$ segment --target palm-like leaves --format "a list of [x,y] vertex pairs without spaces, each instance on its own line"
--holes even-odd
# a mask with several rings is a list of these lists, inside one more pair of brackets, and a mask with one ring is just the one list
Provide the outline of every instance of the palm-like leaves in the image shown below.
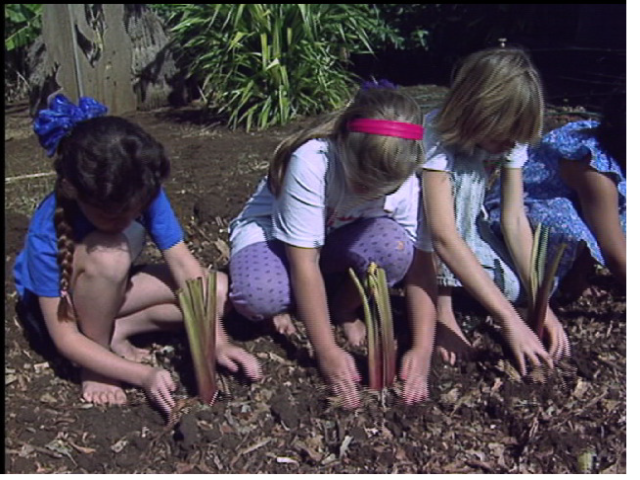
[[209,105],[228,117],[229,124],[233,129],[241,125],[248,130],[286,123],[297,115],[309,115],[339,108],[349,98],[355,80],[346,68],[349,53],[372,53],[369,37],[383,30],[383,22],[377,17],[375,7],[365,4],[166,4],[160,8],[167,14],[177,41],[189,59],[191,74],[201,80],[203,94]]

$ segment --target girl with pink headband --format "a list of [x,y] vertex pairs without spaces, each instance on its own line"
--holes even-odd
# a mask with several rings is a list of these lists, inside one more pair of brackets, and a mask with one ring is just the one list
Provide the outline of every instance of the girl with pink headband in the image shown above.
[[344,110],[328,116],[322,122],[284,140],[276,150],[269,171],[230,228],[232,250],[230,262],[230,298],[238,312],[252,321],[270,320],[281,335],[295,333],[291,312],[304,324],[322,375],[347,408],[356,408],[360,401],[357,387],[360,377],[352,356],[337,344],[331,323],[342,325],[349,344],[359,345],[367,334],[363,323],[358,317],[360,298],[347,272],[350,267],[362,276],[372,261],[386,270],[389,286],[404,283],[413,342],[402,361],[400,376],[404,381],[403,398],[409,404],[424,400],[428,395],[427,381],[435,333],[435,275],[430,240],[421,220],[420,185],[416,173],[422,159],[420,109],[412,99],[396,90],[378,87],[361,90]]

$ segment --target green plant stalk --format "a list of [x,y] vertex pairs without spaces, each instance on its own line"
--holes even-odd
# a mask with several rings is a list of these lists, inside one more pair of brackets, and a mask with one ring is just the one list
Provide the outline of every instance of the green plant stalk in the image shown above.
[[383,387],[391,387],[395,378],[396,356],[393,326],[393,321],[390,301],[385,270],[372,263],[370,267],[370,278],[372,281],[372,290],[377,312],[376,318],[379,323],[380,341],[382,356],[382,367]]
[[211,271],[206,282],[201,277],[186,281],[186,289],[178,289],[177,294],[185,322],[191,355],[194,363],[199,396],[202,402],[211,405],[215,400],[217,393],[215,366],[215,333],[216,311],[216,273]]
[[537,262],[540,238],[540,231],[541,225],[539,224],[535,230],[533,238],[530,260],[530,282],[528,290],[529,304],[529,312],[532,309],[536,301],[536,293],[538,289],[538,270],[536,266]]
[[549,228],[540,224],[536,228],[534,235],[531,255],[530,268],[531,279],[530,282],[529,299],[528,322],[530,326],[540,339],[542,339],[547,308],[555,275],[561,258],[567,244],[561,244],[550,265],[547,267],[547,252],[549,233]]
[[536,295],[536,301],[531,323],[537,335],[541,340],[544,332],[544,322],[545,322],[547,306],[550,298],[552,285],[563,253],[566,247],[566,244],[562,243],[558,249],[550,265],[546,270]]
[[373,262],[368,267],[363,283],[358,278],[352,268],[348,271],[354,282],[362,299],[367,333],[369,380],[369,387],[376,392],[392,385],[395,378],[396,356],[391,306],[385,272]]
[[382,379],[380,366],[380,354],[379,350],[378,337],[373,319],[369,302],[364,286],[351,267],[349,273],[361,297],[364,313],[367,336],[367,355],[368,363],[369,385],[371,389],[378,391],[382,390]]

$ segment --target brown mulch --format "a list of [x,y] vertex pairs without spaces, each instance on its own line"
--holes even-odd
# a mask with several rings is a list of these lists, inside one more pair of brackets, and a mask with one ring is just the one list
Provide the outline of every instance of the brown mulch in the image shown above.
[[[7,473],[626,473],[626,294],[604,269],[592,274],[590,295],[555,306],[572,342],[572,357],[561,362],[544,383],[520,378],[507,358],[496,327],[486,321],[469,334],[477,356],[452,368],[435,359],[430,381],[432,397],[424,404],[408,407],[398,402],[398,387],[381,394],[363,391],[363,406],[354,412],[341,409],[324,388],[301,323],[298,333],[289,338],[271,334],[234,315],[225,321],[232,339],[259,357],[266,375],[263,381],[253,385],[224,371],[221,375],[222,398],[210,408],[192,400],[196,391],[185,335],[149,335],[137,339],[138,344],[153,349],[154,361],[172,371],[180,386],[178,396],[185,404],[177,424],[167,426],[161,414],[147,403],[142,392],[127,388],[129,404],[123,407],[94,406],[80,401],[78,371],[45,346],[28,341],[17,321],[11,267],[22,244],[30,213],[50,186],[51,176],[5,182],[5,469]],[[194,109],[165,109],[129,115],[166,145],[172,159],[172,175],[166,189],[186,230],[190,248],[203,263],[223,268],[228,258],[227,227],[266,170],[269,155],[282,138],[308,120],[258,133],[233,132],[213,123]],[[26,105],[16,105],[5,109],[5,176],[10,177],[50,172],[50,164],[30,132]],[[426,109],[436,104],[443,89],[424,85],[411,91]],[[400,349],[406,348],[407,338],[401,300],[393,297]],[[460,317],[484,318],[485,312],[462,298],[455,308]],[[576,117],[575,109],[550,109],[549,122],[564,122]],[[156,262],[158,253],[149,248],[145,259]],[[364,372],[365,357],[357,350],[357,362]]]

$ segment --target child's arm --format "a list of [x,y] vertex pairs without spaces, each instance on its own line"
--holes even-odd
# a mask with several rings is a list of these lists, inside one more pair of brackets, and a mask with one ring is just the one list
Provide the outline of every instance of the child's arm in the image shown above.
[[359,404],[359,397],[356,384],[360,379],[353,357],[337,345],[331,325],[326,292],[323,278],[319,266],[319,250],[302,248],[286,245],[286,251],[290,266],[291,283],[296,305],[297,313],[304,324],[318,360],[319,367],[336,394],[340,396],[347,408],[356,408]]
[[60,301],[60,297],[39,297],[39,302],[47,328],[58,351],[66,358],[82,367],[106,377],[110,378],[143,388],[147,394],[168,415],[175,404],[171,394],[176,387],[169,373],[165,370],[126,360],[91,340],[80,332],[76,322],[62,322],[58,320],[57,312]]
[[533,242],[532,230],[524,209],[522,169],[518,168],[503,168],[501,174],[501,227],[507,247],[515,264],[518,275],[528,291],[530,283],[530,258]]
[[[221,272],[217,272],[217,304],[216,327],[216,361],[233,372],[237,372],[240,366],[250,379],[257,380],[261,378],[261,370],[258,360],[252,355],[241,348],[230,343],[222,323],[224,307],[228,297],[228,278]],[[162,253],[175,281],[180,288],[186,288],[186,281],[199,277],[206,278],[208,274],[189,250],[185,243],[182,241]]]
[[416,249],[412,263],[406,277],[405,281],[407,309],[412,337],[412,348],[403,356],[400,377],[405,382],[403,392],[404,401],[408,404],[417,403],[429,397],[428,382],[436,330],[436,304],[437,288],[434,258],[433,254]]
[[626,286],[626,238],[620,223],[619,210],[619,195],[615,183],[607,176],[590,167],[587,163],[565,160],[561,160],[560,165],[560,173],[563,180],[568,186],[577,192],[584,218],[595,237],[602,252],[607,266],[618,281]]
[[[526,289],[529,290],[531,273],[530,266],[530,260],[533,243],[533,234],[524,207],[522,168],[503,168],[501,173],[502,179],[501,186],[501,226],[507,247],[514,262],[520,279]],[[561,324],[551,309],[547,307],[545,323],[550,339],[550,352],[553,358],[557,359],[570,354],[569,340]]]
[[434,247],[439,257],[452,271],[472,296],[478,300],[503,327],[505,336],[512,350],[521,373],[526,375],[526,359],[535,365],[540,365],[540,359],[552,367],[552,360],[535,334],[524,322],[513,307],[485,271],[473,253],[458,233],[455,222],[453,197],[449,175],[446,171],[424,170],[422,175],[425,212],[430,229]]

